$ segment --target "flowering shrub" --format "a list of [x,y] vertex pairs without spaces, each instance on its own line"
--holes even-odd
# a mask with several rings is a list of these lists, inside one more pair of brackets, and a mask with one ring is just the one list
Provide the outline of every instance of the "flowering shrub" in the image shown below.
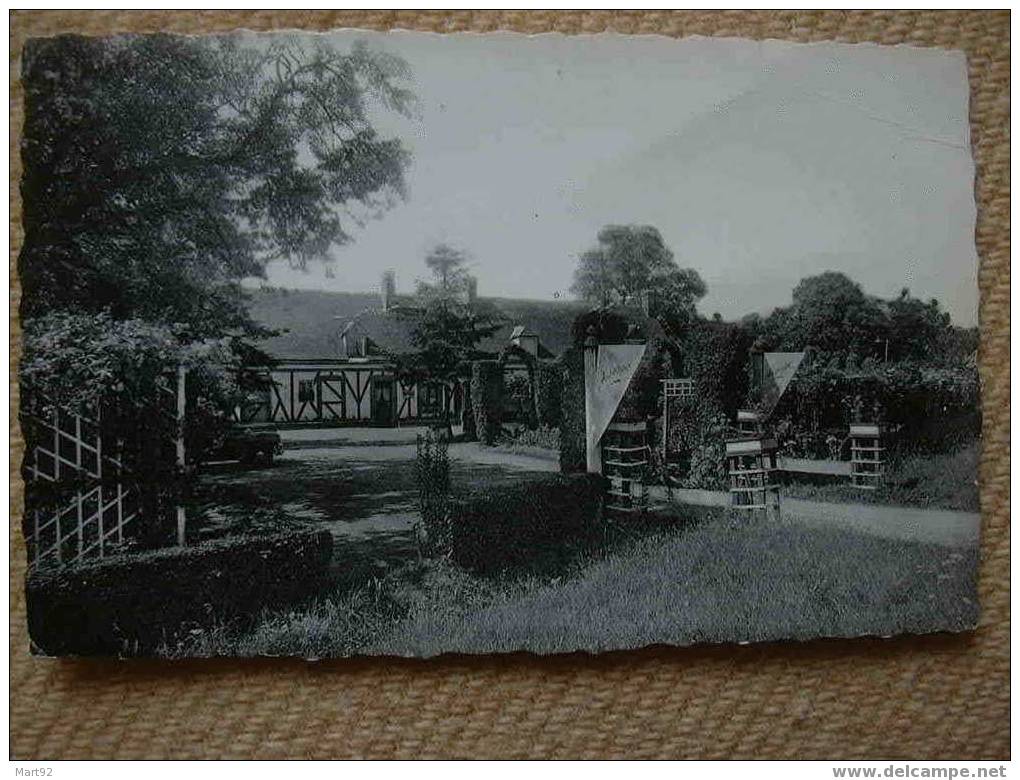
[[532,394],[532,384],[527,375],[519,374],[513,374],[505,380],[504,390],[508,405],[511,418],[532,428],[537,424],[536,419],[535,406]]
[[25,321],[24,352],[20,369],[23,409],[47,415],[55,407],[91,416],[102,404],[106,428],[121,427],[120,433],[131,440],[141,433],[153,439],[177,436],[174,409],[163,415],[153,413],[168,388],[174,388],[177,368],[187,369],[187,407],[185,435],[187,452],[198,452],[216,446],[230,424],[230,412],[260,380],[243,374],[238,370],[243,359],[231,337],[200,342],[190,341],[181,327],[135,320],[115,320],[107,313],[55,312]]

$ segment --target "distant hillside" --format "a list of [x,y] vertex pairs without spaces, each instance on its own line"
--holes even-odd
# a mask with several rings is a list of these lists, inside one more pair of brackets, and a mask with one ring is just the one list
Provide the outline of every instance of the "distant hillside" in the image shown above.
[[[274,288],[251,291],[250,312],[255,320],[270,328],[288,331],[265,342],[265,349],[278,358],[332,358],[338,355],[338,333],[345,323],[366,310],[380,308],[380,299],[377,293],[348,293]],[[507,319],[507,324],[481,348],[496,351],[508,342],[511,330],[516,325],[523,325],[538,335],[542,344],[555,355],[561,354],[569,345],[571,323],[576,316],[588,308],[585,304],[577,302],[544,301],[479,297],[480,304],[498,309]]]

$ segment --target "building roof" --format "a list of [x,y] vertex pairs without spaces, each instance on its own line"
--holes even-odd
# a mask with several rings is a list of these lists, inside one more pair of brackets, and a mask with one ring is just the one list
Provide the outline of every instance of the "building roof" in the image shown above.
[[[414,350],[410,337],[412,320],[399,314],[400,303],[383,312],[379,293],[339,293],[319,291],[266,288],[252,292],[249,310],[256,321],[268,327],[287,331],[266,341],[263,348],[275,357],[301,359],[338,357],[340,333],[347,327],[349,334],[366,335],[380,351],[400,353]],[[570,344],[570,328],[575,317],[589,309],[585,304],[573,301],[547,301],[478,297],[477,306],[501,314],[506,323],[493,335],[478,346],[482,350],[496,354],[507,345],[516,326],[523,326],[528,333],[537,335],[543,347],[553,355],[560,355]]]

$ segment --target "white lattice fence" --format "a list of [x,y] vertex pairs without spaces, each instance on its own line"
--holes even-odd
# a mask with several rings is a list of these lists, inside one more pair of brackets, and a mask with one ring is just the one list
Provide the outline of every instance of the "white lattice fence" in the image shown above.
[[28,521],[26,531],[30,565],[72,563],[86,558],[103,556],[113,545],[124,543],[126,527],[138,516],[137,490],[124,484],[131,475],[124,467],[116,447],[103,437],[97,409],[94,417],[54,410],[44,416],[29,414],[23,415],[29,440],[34,445],[27,454],[25,472],[29,490]]
[[[26,483],[26,520],[24,524],[30,566],[57,566],[105,556],[121,548],[130,537],[131,527],[142,514],[139,477],[125,461],[123,442],[104,429],[104,416],[98,406],[87,415],[54,408],[38,398],[36,408],[46,412],[23,411],[22,421],[28,445],[23,471]],[[184,385],[182,377],[160,389],[159,398],[154,399],[153,414],[182,418]],[[179,435],[171,447],[165,447],[166,457],[183,464],[183,440]],[[183,510],[178,508],[178,540],[183,537]]]

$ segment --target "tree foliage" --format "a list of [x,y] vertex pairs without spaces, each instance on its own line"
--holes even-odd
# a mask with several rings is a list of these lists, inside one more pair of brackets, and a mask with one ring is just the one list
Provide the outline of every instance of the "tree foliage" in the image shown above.
[[757,349],[764,351],[801,351],[809,348],[828,354],[854,354],[859,361],[870,357],[880,360],[960,363],[976,349],[976,341],[966,329],[954,328],[948,313],[941,310],[938,300],[923,301],[913,297],[905,287],[896,298],[885,300],[865,294],[860,286],[844,274],[831,271],[802,279],[793,292],[792,306],[775,309],[767,318],[755,314],[743,319],[742,324],[754,335]]
[[168,376],[181,366],[189,368],[186,439],[200,448],[224,431],[232,405],[264,382],[243,367],[272,362],[252,341],[269,332],[250,319],[242,279],[263,276],[268,262],[279,259],[300,267],[351,239],[350,226],[386,208],[403,190],[408,154],[397,140],[380,137],[370,121],[372,106],[406,113],[412,96],[400,84],[408,74],[403,62],[356,45],[344,54],[322,40],[307,48],[287,37],[267,44],[251,38],[152,35],[97,38],[67,36],[29,41],[22,62],[27,107],[22,148],[25,243],[19,259],[25,339],[21,376],[26,407],[49,403],[79,411],[116,407],[116,416],[141,430],[165,420],[150,413]]
[[458,303],[467,304],[469,289],[473,282],[467,268],[468,257],[466,252],[446,244],[438,244],[428,251],[425,258],[425,264],[431,275],[432,279],[417,279],[416,292],[421,303],[435,302],[443,304]]
[[886,422],[898,430],[897,445],[909,449],[945,450],[973,440],[980,434],[981,418],[979,401],[980,383],[976,368],[904,361],[884,363],[870,357],[859,364],[853,355],[816,355],[802,368],[774,412],[772,423],[781,438],[792,438],[797,433],[844,432],[851,422]]
[[489,447],[496,442],[502,430],[503,415],[505,410],[505,391],[503,366],[498,360],[476,360],[471,365],[471,397],[478,440]]
[[609,225],[598,232],[597,245],[581,254],[575,273],[572,290],[576,295],[597,305],[625,304],[633,301],[644,292],[652,289],[665,293],[667,288],[672,299],[681,299],[686,303],[695,302],[705,295],[705,287],[697,273],[691,269],[680,269],[658,230],[652,226],[628,225]]
[[653,226],[611,226],[604,227],[598,234],[598,245],[582,254],[575,272],[572,290],[576,295],[602,308],[636,303],[643,299],[647,300],[649,314],[655,317],[669,335],[677,337],[696,316],[696,303],[707,294],[707,286],[695,269],[678,267],[670,250],[665,244],[659,231]]
[[407,153],[397,140],[380,138],[368,117],[372,100],[396,111],[407,111],[411,95],[398,84],[408,74],[401,60],[371,52],[360,44],[343,54],[322,40],[307,48],[286,37],[265,46],[242,37],[193,37],[154,35],[100,39],[68,36],[30,41],[25,50],[23,76],[26,92],[23,195],[25,243],[20,260],[26,318],[57,308],[109,313],[116,319],[180,324],[182,337],[196,340],[235,331],[258,332],[246,313],[240,279],[263,276],[266,263],[279,258],[299,267],[350,240],[350,225],[382,209],[403,192]]
[[898,360],[929,360],[934,353],[951,350],[952,329],[950,315],[940,309],[939,302],[935,299],[926,302],[912,296],[908,288],[903,288],[899,296],[888,303],[887,311],[888,323],[886,337],[889,341],[891,357]]
[[441,244],[427,254],[426,264],[432,274],[432,281],[420,280],[418,284],[418,305],[400,314],[412,321],[410,339],[416,350],[413,354],[396,356],[404,372],[431,379],[452,383],[467,376],[469,362],[482,356],[478,349],[479,343],[494,334],[503,324],[503,319],[492,311],[480,310],[469,302],[467,292],[472,280],[466,270],[466,254]]
[[224,411],[243,401],[249,392],[262,390],[265,379],[246,368],[252,361],[247,349],[233,336],[199,342],[187,341],[181,327],[136,320],[114,320],[107,311],[95,314],[57,311],[25,321],[24,354],[19,370],[23,393],[23,408],[45,418],[58,409],[95,419],[101,407],[110,426],[126,439],[138,438],[139,431],[145,439],[171,441],[178,433],[176,419],[176,368],[187,369],[187,412],[184,433],[189,453],[217,445],[229,423]]

